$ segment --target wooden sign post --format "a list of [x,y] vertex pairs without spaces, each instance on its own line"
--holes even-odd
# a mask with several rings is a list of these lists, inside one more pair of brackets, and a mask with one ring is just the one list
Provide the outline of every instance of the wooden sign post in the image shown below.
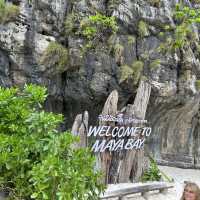
[[141,80],[139,85],[135,99],[133,104],[128,105],[119,112],[117,107],[118,101],[118,93],[116,90],[112,91],[106,101],[103,109],[101,114],[99,118],[99,127],[90,127],[88,130],[88,113],[86,112],[82,115],[78,115],[75,120],[72,130],[73,135],[79,135],[81,139],[80,144],[77,144],[77,146],[87,146],[87,137],[92,135],[96,136],[96,142],[92,148],[96,155],[96,162],[97,168],[103,172],[104,176],[104,184],[113,183],[131,182],[138,181],[142,174],[144,167],[144,145],[145,137],[150,136],[151,128],[143,125],[151,91],[151,86],[148,82]]

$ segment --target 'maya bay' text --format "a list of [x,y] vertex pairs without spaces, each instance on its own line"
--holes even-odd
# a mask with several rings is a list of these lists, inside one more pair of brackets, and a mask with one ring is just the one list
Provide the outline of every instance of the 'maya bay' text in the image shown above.
[[[151,127],[134,127],[114,126],[116,127],[110,126],[90,126],[87,136],[89,137],[91,136],[98,137],[98,140],[96,140],[92,147],[92,151],[96,152],[113,151],[127,150],[136,149],[140,149],[144,146],[145,140],[145,138],[150,136],[151,134]],[[101,136],[104,139],[100,139]]]

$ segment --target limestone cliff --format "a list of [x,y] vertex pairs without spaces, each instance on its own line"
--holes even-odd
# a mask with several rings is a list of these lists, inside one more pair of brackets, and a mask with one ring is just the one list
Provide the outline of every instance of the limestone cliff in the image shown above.
[[[200,76],[199,48],[199,25],[191,25],[192,39],[188,38],[189,43],[183,47],[172,51],[167,43],[173,36],[173,31],[178,23],[174,17],[174,9],[179,0],[57,0],[16,0],[7,2],[16,4],[20,9],[20,15],[13,20],[0,25],[0,82],[1,86],[21,85],[31,82],[47,86],[50,94],[46,103],[46,108],[51,111],[62,112],[66,117],[66,125],[70,127],[75,115],[85,110],[89,111],[93,124],[107,97],[113,89],[117,89],[119,93],[119,103],[121,108],[134,100],[139,78],[147,79],[152,86],[152,91],[146,119],[153,128],[153,133],[146,146],[153,152],[157,160],[161,163],[186,167],[200,167],[200,137],[199,104],[200,98],[198,89]],[[93,15],[97,12],[109,16],[115,16],[119,27],[116,34],[107,36],[103,34],[93,49],[85,48],[85,41],[81,34],[74,31],[86,17]],[[66,49],[67,53],[60,56],[67,55],[62,69],[57,67],[60,58],[53,54],[46,59],[49,62],[41,62],[50,43],[55,41]],[[198,1],[186,0],[181,2],[186,6],[196,8],[200,6]],[[170,27],[172,31],[166,31],[166,27]]]

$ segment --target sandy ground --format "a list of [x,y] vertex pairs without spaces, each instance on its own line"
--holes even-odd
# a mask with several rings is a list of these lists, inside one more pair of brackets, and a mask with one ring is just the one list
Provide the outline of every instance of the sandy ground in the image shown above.
[[[160,170],[166,174],[169,177],[174,179],[174,187],[173,189],[169,189],[167,194],[163,194],[155,192],[150,194],[146,199],[141,196],[140,194],[129,196],[128,200],[179,200],[181,197],[183,191],[184,185],[184,181],[188,181],[197,183],[200,187],[200,170],[188,169],[184,169],[172,167],[164,166],[159,166]],[[118,188],[128,187],[133,185],[133,183],[127,183],[125,184],[110,185],[108,189],[109,190],[114,190]],[[141,183],[136,183],[139,184]]]
[[159,166],[160,170],[164,172],[165,174],[174,179],[175,187],[172,191],[174,198],[175,196],[177,200],[180,199],[183,189],[184,185],[184,181],[187,181],[194,182],[200,186],[200,170],[190,169],[184,169],[172,167],[163,166]]

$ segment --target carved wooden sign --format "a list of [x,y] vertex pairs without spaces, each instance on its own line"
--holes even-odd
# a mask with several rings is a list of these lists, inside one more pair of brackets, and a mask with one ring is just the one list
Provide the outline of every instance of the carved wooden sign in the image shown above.
[[121,113],[116,116],[117,117],[110,115],[99,115],[99,121],[102,122],[114,122],[117,124],[115,125],[108,125],[90,126],[87,135],[87,137],[93,136],[97,138],[95,142],[92,147],[92,151],[96,152],[113,151],[129,150],[136,149],[141,149],[144,145],[146,138],[150,136],[152,131],[151,127],[146,127],[145,124],[148,121],[129,117],[124,117],[122,113]]
[[99,115],[99,126],[88,126],[89,113],[86,111],[82,114],[77,115],[72,128],[72,134],[80,136],[80,142],[76,144],[77,148],[88,146],[88,138],[91,137],[96,138],[91,149],[95,152],[96,160],[96,168],[102,171],[104,175],[102,180],[105,184],[112,183],[132,182],[140,180],[140,178],[144,170],[144,145],[145,141],[151,134],[151,127],[148,127],[145,118],[148,103],[151,92],[151,86],[148,81],[140,80],[139,86],[134,100],[131,104],[127,104],[124,108],[118,108],[118,90],[113,90],[108,97],[104,105],[101,115]]

